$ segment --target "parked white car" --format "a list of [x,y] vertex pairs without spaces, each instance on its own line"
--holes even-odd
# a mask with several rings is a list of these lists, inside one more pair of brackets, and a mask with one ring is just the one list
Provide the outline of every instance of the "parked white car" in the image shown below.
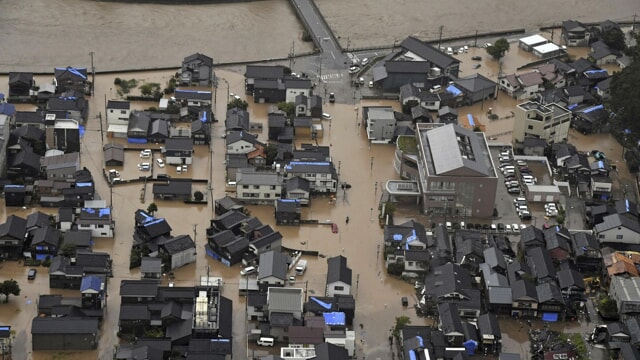
[[152,153],[153,152],[149,149],[143,149],[145,150],[141,150],[140,155],[141,158],[147,158],[151,157]]
[[156,159],[156,165],[157,163],[158,167],[163,168],[165,167],[165,163],[163,159],[159,158]]
[[141,171],[150,171],[151,167],[151,164],[147,162],[143,162],[145,163],[139,163],[138,165],[138,169]]

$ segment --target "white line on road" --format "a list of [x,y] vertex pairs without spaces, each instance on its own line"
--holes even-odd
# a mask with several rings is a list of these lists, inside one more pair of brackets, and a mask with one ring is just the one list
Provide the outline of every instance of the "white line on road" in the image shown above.
[[335,56],[332,50],[331,54],[334,60],[337,58]]

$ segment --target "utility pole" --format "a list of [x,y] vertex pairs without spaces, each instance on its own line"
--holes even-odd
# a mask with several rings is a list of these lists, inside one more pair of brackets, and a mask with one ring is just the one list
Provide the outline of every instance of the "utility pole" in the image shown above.
[[89,54],[91,58],[92,77],[91,92],[92,96],[94,92],[95,82],[95,76],[94,57],[94,53],[92,50]]
[[197,228],[198,224],[193,224],[194,242],[196,242],[197,236]]
[[636,25],[636,15],[634,12],[632,27],[632,32],[635,33]]
[[478,34],[478,30],[476,30],[474,38],[474,47],[477,47],[477,40]]
[[443,31],[444,26],[442,25],[440,25],[439,30],[439,35],[438,46],[438,50],[441,46],[441,43]]
[[292,41],[292,45],[291,50],[289,56],[289,68],[293,71],[294,60],[295,54],[295,43],[296,42]]

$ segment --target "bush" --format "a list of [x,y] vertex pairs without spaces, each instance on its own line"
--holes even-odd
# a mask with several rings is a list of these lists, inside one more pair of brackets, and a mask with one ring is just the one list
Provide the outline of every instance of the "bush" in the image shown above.
[[118,77],[117,76],[114,80],[114,85],[119,86],[121,85],[122,81],[123,80]]

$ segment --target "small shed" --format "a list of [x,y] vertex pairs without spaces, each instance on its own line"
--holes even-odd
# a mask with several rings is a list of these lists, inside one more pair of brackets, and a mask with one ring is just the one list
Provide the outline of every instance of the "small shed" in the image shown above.
[[562,52],[562,48],[559,46],[553,43],[545,43],[547,44],[540,45],[533,48],[533,53],[538,57],[543,59],[553,57],[558,55]]
[[113,143],[109,143],[104,145],[104,160],[106,166],[124,166],[124,147],[120,144]]
[[536,35],[533,35],[522,38],[519,39],[519,47],[526,51],[532,52],[530,51],[532,51],[534,47],[538,46],[543,45],[549,42],[547,39],[542,36],[538,34],[534,34]]

